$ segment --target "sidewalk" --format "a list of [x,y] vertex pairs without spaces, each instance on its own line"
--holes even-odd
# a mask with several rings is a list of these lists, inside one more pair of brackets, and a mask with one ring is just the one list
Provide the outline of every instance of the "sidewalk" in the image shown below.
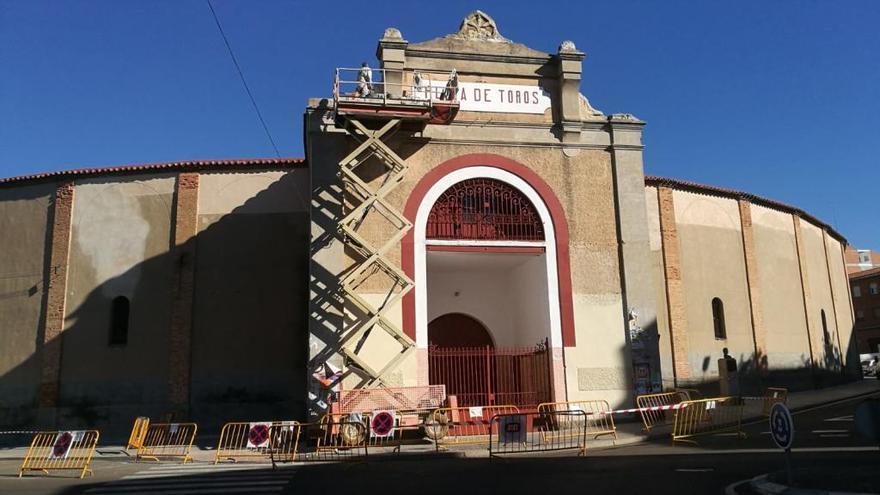
[[[870,379],[838,386],[821,389],[789,393],[787,402],[788,408],[795,412],[828,403],[850,398],[854,398],[880,392],[880,380]],[[616,420],[617,439],[607,436],[588,440],[587,450],[606,449],[624,445],[630,445],[669,435],[668,428],[660,430],[650,436],[642,431],[642,422],[635,415]],[[202,462],[213,462],[215,455],[216,436],[207,435],[196,437],[196,443],[202,446],[193,445],[192,460]],[[453,446],[445,451],[449,454],[475,458],[488,457],[488,451],[484,444]],[[129,459],[124,453],[124,445],[116,443],[110,444],[99,444],[96,458],[110,459],[114,458]],[[748,401],[742,422],[751,422],[757,420],[764,420],[762,400]],[[10,448],[0,448],[0,459],[23,459],[27,451],[27,446]],[[405,447],[404,453],[423,454],[433,453],[436,449],[432,443]],[[30,436],[21,436],[23,445],[30,442]]]

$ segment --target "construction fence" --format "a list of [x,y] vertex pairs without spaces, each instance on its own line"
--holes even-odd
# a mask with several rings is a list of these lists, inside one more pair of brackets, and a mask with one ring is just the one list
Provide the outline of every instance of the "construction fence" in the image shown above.
[[40,471],[46,474],[50,471],[63,470],[78,471],[80,480],[87,474],[93,474],[90,468],[90,464],[95,452],[99,436],[99,432],[95,430],[83,430],[81,431],[49,431],[36,433],[22,463],[18,476],[20,477],[27,471]]
[[584,455],[587,447],[587,414],[582,410],[558,410],[560,411],[505,414],[496,415],[491,418],[488,443],[490,457],[568,450],[575,450],[578,455]]
[[151,460],[158,461],[163,458],[178,459],[185,464],[191,460],[191,451],[197,430],[197,425],[193,423],[151,423],[146,426],[146,431],[137,449],[136,460]]
[[697,443],[693,439],[697,436],[730,432],[739,437],[746,437],[742,430],[742,422],[744,399],[737,397],[718,397],[713,398],[681,402],[680,408],[675,411],[672,432],[673,443],[678,442]]

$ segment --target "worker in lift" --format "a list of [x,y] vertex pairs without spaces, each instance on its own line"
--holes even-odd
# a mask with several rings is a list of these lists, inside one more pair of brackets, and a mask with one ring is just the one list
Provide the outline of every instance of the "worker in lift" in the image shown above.
[[358,97],[366,97],[370,95],[373,89],[372,82],[372,71],[366,62],[363,62],[360,70],[358,74],[357,93]]
[[457,95],[458,83],[458,78],[456,70],[452,69],[448,80],[445,88],[442,94],[440,99],[445,100],[451,101],[455,99]]

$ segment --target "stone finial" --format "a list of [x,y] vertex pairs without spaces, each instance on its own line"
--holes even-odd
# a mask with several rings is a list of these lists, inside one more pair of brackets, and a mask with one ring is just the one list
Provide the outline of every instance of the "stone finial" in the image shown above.
[[614,113],[609,118],[610,121],[625,122],[640,123],[644,122],[638,118],[630,113]]
[[403,40],[402,34],[400,30],[394,27],[389,27],[385,29],[382,39],[385,40]]
[[465,17],[462,22],[458,32],[448,36],[448,37],[469,40],[481,40],[503,42],[511,42],[501,35],[494,20],[487,14],[479,10],[476,10]]
[[570,40],[565,40],[559,45],[558,50],[560,52],[578,52],[577,48],[574,42]]

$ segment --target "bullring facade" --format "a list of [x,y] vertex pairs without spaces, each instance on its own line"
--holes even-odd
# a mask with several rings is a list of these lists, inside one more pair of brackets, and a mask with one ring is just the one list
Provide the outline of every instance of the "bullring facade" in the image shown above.
[[526,407],[553,400],[607,399],[614,406],[632,403],[634,395],[674,387],[717,387],[717,361],[724,347],[739,361],[746,385],[783,384],[796,388],[835,382],[858,372],[852,354],[852,316],[843,255],[846,241],[839,233],[802,210],[742,192],[643,175],[641,134],[645,123],[630,114],[603,115],[580,92],[583,53],[567,40],[551,55],[505,39],[489,16],[478,11],[467,16],[456,34],[412,44],[391,27],[380,40],[368,92],[358,71],[338,71],[332,97],[310,99],[304,117],[306,158],[196,161],[59,172],[0,180],[0,282],[4,296],[0,301],[0,423],[129,421],[132,416],[176,413],[204,420],[263,417],[302,417],[328,410],[341,389],[444,386],[467,405],[512,402]]

